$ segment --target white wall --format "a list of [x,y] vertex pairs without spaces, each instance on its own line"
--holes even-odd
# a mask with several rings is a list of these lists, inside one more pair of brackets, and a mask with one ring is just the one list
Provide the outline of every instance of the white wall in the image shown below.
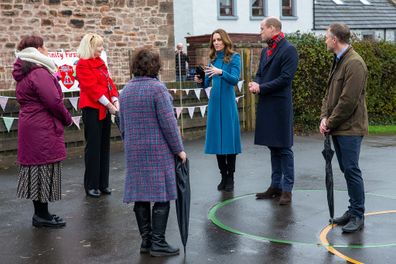
[[175,40],[175,44],[182,42],[186,48],[186,40],[185,37],[188,36],[193,35],[193,20],[195,16],[193,12],[193,4],[194,0],[174,0],[174,30]]
[[[174,0],[175,22],[175,43],[180,42],[180,39],[184,39],[187,33],[194,35],[200,35],[209,34],[218,28],[223,28],[229,33],[259,33],[260,24],[261,20],[250,20],[250,0],[236,0],[237,7],[235,12],[239,19],[233,20],[218,20],[217,0]],[[283,26],[283,32],[290,33],[299,30],[302,32],[310,32],[313,26],[313,12],[312,1],[302,0],[296,0],[296,14],[297,19],[281,19]],[[268,10],[267,15],[279,17],[281,12],[280,0],[267,0],[268,4]]]

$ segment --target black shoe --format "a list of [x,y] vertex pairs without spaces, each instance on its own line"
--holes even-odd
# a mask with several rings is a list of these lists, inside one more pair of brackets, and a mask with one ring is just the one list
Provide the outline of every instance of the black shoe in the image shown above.
[[107,187],[103,189],[100,189],[100,191],[102,194],[109,195],[111,194],[111,189],[108,187]]
[[66,222],[61,218],[57,216],[53,216],[52,214],[52,219],[50,220],[45,219],[40,217],[35,214],[32,219],[32,225],[39,228],[41,227],[60,228],[65,226],[66,224]]
[[99,198],[100,196],[100,194],[99,190],[95,189],[91,189],[87,191],[86,190],[86,195],[94,198]]
[[362,229],[364,225],[364,215],[363,217],[359,217],[352,215],[350,218],[349,222],[345,225],[342,229],[344,233],[353,233],[358,231]]
[[349,221],[352,215],[351,214],[349,211],[346,211],[342,216],[334,219],[333,220],[332,222],[330,218],[329,221],[330,223],[333,222],[333,224],[342,225],[340,226],[345,225],[349,222]]
[[228,173],[226,180],[225,187],[224,186],[224,191],[229,192],[233,192],[234,190],[234,173]]
[[218,184],[217,189],[217,190],[221,191],[224,190],[224,189],[226,185],[226,181],[227,175],[226,173],[222,173],[221,176],[221,182]]

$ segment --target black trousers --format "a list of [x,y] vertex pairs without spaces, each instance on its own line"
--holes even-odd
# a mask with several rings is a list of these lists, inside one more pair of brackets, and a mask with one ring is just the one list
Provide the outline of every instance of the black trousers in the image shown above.
[[99,120],[99,110],[87,107],[82,109],[82,117],[84,125],[84,134],[86,143],[85,150],[85,162],[84,185],[85,190],[96,189],[106,189],[109,185],[109,174],[110,142],[111,116],[109,112],[104,120]]
[[217,160],[219,169],[222,175],[223,174],[233,173],[235,172],[236,154],[226,154],[224,155],[216,155]]

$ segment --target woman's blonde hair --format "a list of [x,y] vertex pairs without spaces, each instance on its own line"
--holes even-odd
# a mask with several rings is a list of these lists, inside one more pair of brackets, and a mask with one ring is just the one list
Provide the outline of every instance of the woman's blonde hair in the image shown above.
[[79,58],[85,59],[89,59],[94,57],[94,55],[96,48],[103,45],[104,43],[103,39],[100,35],[93,33],[88,33],[83,37],[77,50],[77,55],[78,53]]

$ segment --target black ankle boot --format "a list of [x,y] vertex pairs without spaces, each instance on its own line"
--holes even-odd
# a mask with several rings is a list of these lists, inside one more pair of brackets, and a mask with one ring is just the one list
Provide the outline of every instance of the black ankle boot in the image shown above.
[[178,255],[180,249],[171,247],[165,240],[165,234],[170,207],[169,202],[163,203],[156,202],[153,207],[152,214],[152,241],[150,253],[151,255],[156,257]]
[[142,240],[140,251],[142,253],[147,253],[150,251],[151,245],[151,222],[150,203],[148,202],[136,202],[134,206],[134,210],[139,230]]
[[234,174],[232,171],[230,174],[229,172],[227,177],[225,186],[224,191],[228,192],[232,192],[234,189]]
[[221,181],[218,185],[217,188],[219,191],[224,190],[226,184],[227,174],[228,173],[223,173],[225,172],[221,173]]

